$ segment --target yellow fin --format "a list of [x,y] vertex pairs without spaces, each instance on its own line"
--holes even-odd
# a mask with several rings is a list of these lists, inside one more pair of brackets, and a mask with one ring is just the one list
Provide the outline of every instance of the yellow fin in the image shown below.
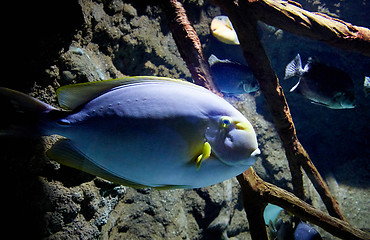
[[123,185],[136,188],[149,188],[147,186],[130,181],[119,176],[100,166],[86,156],[75,147],[70,140],[66,139],[61,139],[53,145],[51,149],[47,151],[47,156],[52,159],[55,160],[61,164],[77,169],[113,182],[117,184]]
[[209,143],[207,142],[205,142],[203,146],[202,152],[197,158],[195,162],[196,162],[196,165],[197,169],[200,169],[201,164],[203,160],[205,160],[209,158],[211,154],[211,147]]
[[166,82],[173,82],[191,85],[192,86],[198,86],[189,82],[176,79],[168,78],[164,77],[144,76],[137,76],[133,77],[127,77],[94,82],[80,83],[67,85],[59,88],[57,91],[58,100],[59,104],[63,109],[72,110],[96,97],[105,92],[111,89],[116,87],[134,84],[141,83],[157,81]]

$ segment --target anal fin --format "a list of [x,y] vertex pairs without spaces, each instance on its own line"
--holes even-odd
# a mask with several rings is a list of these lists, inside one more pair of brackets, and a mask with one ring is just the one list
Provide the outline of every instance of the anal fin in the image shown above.
[[312,100],[311,99],[311,103],[317,105],[324,106],[325,107],[329,107],[329,105],[318,101]]
[[137,183],[123,178],[100,166],[84,154],[78,149],[74,146],[71,140],[65,139],[61,139],[55,143],[51,149],[47,151],[47,156],[52,159],[55,160],[61,164],[80,170],[113,182],[117,184],[123,185],[136,188],[147,188],[148,186]]

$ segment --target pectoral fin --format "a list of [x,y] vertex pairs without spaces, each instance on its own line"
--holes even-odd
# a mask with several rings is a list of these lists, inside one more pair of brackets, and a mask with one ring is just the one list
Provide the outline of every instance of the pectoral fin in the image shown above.
[[74,146],[70,140],[66,139],[62,139],[55,143],[51,149],[47,151],[47,156],[61,164],[74,168],[105,179],[113,182],[117,184],[128,186],[136,188],[146,188],[149,186],[142,185],[128,180],[118,176],[109,170],[105,169],[86,156],[79,150]]
[[290,89],[290,93],[291,92],[295,91],[298,87],[300,83],[301,78],[300,80],[299,78],[299,81]]
[[207,142],[206,141],[203,145],[202,153],[197,157],[195,163],[196,161],[196,165],[197,169],[200,169],[201,164],[203,160],[205,160],[209,158],[211,154],[211,147],[209,143]]

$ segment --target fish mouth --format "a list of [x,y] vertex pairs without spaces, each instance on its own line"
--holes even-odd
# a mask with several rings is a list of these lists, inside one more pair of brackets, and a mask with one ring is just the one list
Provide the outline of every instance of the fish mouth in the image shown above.
[[218,160],[224,164],[231,167],[240,166],[251,166],[256,162],[256,158],[255,157],[261,153],[260,149],[258,148],[257,148],[246,158],[242,160],[235,162],[226,161],[216,155]]

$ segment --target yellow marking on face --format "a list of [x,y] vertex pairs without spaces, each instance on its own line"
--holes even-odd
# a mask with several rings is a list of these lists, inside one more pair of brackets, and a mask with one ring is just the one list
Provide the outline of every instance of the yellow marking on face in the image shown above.
[[248,132],[250,132],[252,128],[252,127],[249,123],[245,122],[235,122],[236,129],[244,130]]
[[211,147],[209,143],[207,142],[205,142],[203,146],[202,152],[203,153],[199,155],[196,160],[196,165],[197,169],[200,169],[201,164],[203,160],[205,160],[209,158],[211,154]]

